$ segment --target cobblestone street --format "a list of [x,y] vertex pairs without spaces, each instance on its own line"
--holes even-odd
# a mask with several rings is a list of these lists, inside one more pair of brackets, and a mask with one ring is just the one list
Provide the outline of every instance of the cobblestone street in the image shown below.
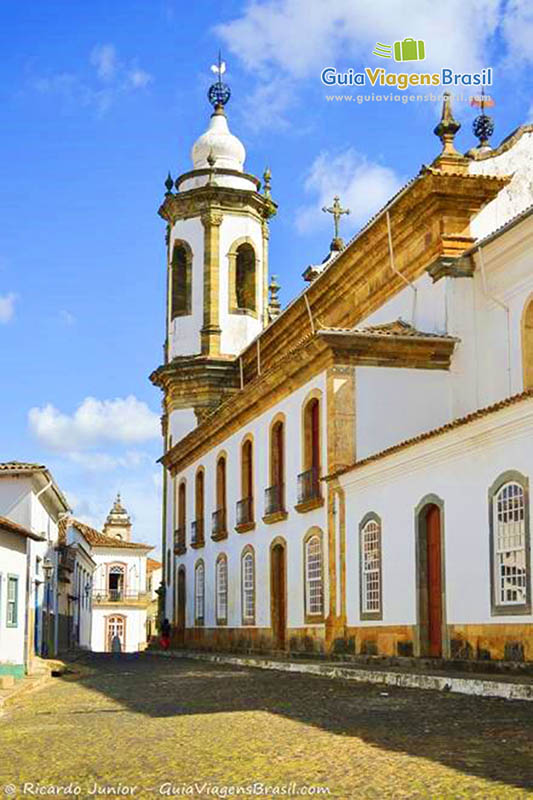
[[[61,787],[83,798],[112,788],[122,796],[149,798],[161,796],[211,797],[232,796],[226,787],[247,787],[256,782],[278,787],[277,791],[255,796],[276,797],[289,785],[294,796],[325,796],[337,798],[506,798],[533,797],[533,704],[410,690],[355,684],[319,678],[143,655],[139,657],[89,657],[83,662],[88,671],[81,679],[57,678],[43,689],[20,699],[0,717],[0,796],[21,797],[51,795],[50,787]],[[328,788],[329,795],[312,793],[317,786]]]

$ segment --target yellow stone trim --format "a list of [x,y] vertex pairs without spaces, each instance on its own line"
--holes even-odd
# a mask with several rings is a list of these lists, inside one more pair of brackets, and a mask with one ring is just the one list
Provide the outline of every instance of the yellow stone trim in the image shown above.
[[[258,278],[261,262],[258,256],[254,240],[249,236],[243,236],[233,241],[227,254],[228,264],[228,310],[229,314],[244,314],[257,318],[259,305],[258,300]],[[236,279],[236,268],[237,254],[238,248],[243,244],[249,244],[252,248],[254,252],[255,264],[254,285],[255,305],[255,309],[246,309],[242,308],[237,305]]]
[[220,288],[219,284],[220,256],[220,227],[224,215],[218,210],[211,209],[201,215],[201,221],[204,227],[204,277],[203,326],[201,330],[201,350],[204,355],[217,356],[220,352],[220,340],[221,330],[219,326],[219,296]]

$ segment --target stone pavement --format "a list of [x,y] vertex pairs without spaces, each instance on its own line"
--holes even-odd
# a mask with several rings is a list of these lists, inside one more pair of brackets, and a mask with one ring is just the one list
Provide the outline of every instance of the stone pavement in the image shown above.
[[[242,796],[271,798],[305,796],[357,799],[416,798],[427,800],[533,798],[533,719],[531,703],[363,684],[325,678],[180,659],[167,659],[146,655],[118,657],[94,656],[83,659],[84,675],[76,681],[59,678],[7,709],[0,723],[0,797],[63,796],[131,796],[145,798],[172,796],[203,798]],[[261,794],[260,783],[273,787]]]

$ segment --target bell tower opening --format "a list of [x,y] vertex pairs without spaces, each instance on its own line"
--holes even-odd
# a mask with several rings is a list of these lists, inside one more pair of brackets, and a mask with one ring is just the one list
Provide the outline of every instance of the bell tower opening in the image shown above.
[[244,243],[239,246],[237,250],[236,265],[236,293],[237,309],[256,311],[256,265],[255,252],[252,246],[248,243]]
[[171,266],[171,319],[180,316],[186,316],[191,314],[192,287],[192,254],[187,244],[182,241],[175,241],[173,247]]

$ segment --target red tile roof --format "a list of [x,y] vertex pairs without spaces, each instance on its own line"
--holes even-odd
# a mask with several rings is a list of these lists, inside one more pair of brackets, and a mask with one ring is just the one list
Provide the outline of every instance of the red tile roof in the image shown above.
[[0,528],[12,533],[32,539],[36,541],[45,541],[45,537],[33,532],[4,516],[0,516]]
[[146,569],[148,574],[150,574],[156,570],[161,568],[162,567],[162,563],[156,560],[149,557],[147,559],[147,564]]
[[364,466],[372,462],[386,457],[399,451],[415,445],[419,443],[446,433],[453,429],[461,427],[505,408],[527,400],[533,398],[533,390],[528,390],[478,410],[444,425],[403,441],[384,450],[378,452],[326,476],[322,479],[328,480]]
[[75,527],[92,547],[101,547],[114,548],[154,550],[152,546],[143,543],[129,542],[105,535],[93,528],[73,518],[60,520],[59,529],[59,539],[60,543],[66,543],[66,531],[69,526]]

